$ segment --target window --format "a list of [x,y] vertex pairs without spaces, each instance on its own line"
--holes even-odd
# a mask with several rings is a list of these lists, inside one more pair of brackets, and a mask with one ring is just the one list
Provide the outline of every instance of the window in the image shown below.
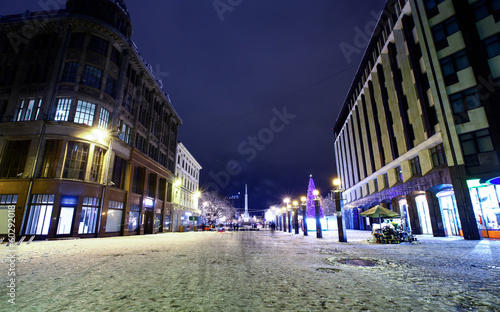
[[482,106],[476,87],[473,87],[457,93],[453,94],[449,96],[454,115],[455,124],[460,124],[471,121],[469,119],[468,111]]
[[145,152],[146,138],[145,138],[141,135],[138,133],[137,132],[136,139],[136,143],[135,145],[140,151]]
[[500,38],[499,33],[495,35],[490,37],[484,40],[489,58],[492,58],[497,56],[500,55]]
[[396,171],[396,178],[397,182],[402,182],[403,180],[403,176],[401,166],[400,166],[395,169]]
[[110,58],[112,62],[119,66],[120,64],[120,52],[114,47],[112,47],[111,56]]
[[116,98],[117,84],[117,80],[112,77],[112,76],[108,74],[106,81],[105,92],[114,98]]
[[159,199],[163,201],[166,199],[166,192],[167,184],[166,179],[162,178],[160,178],[159,181]]
[[138,205],[131,204],[129,216],[128,230],[131,231],[136,231],[138,230],[139,222],[139,218],[140,206]]
[[33,195],[31,204],[30,208],[30,212],[25,233],[28,235],[48,235],[49,226],[50,226],[52,212],[54,203],[55,195],[43,194],[45,195]]
[[88,46],[88,49],[92,51],[96,52],[105,56],[107,55],[108,46],[108,42],[106,40],[96,36],[92,35]]
[[45,152],[42,164],[41,177],[46,178],[56,178],[56,170],[58,165],[60,154],[61,154],[62,140],[46,140]]
[[117,232],[121,231],[122,218],[123,212],[123,202],[111,201],[112,200],[109,201],[107,217],[106,232]]
[[76,78],[79,66],[79,62],[66,62],[65,65],[61,80],[63,82],[76,82]]
[[474,13],[476,18],[476,21],[479,21],[491,15],[492,15],[497,23],[500,19],[500,0],[480,0],[473,4]]
[[446,162],[446,158],[443,145],[442,143],[430,149],[433,166],[436,167],[442,164],[445,164]]
[[132,189],[132,192],[137,194],[141,194],[143,193],[145,173],[145,169],[137,166],[134,166]]
[[80,217],[79,231],[77,232],[80,234],[92,234],[96,232],[96,226],[99,215],[98,213],[100,205],[100,199],[91,197],[84,197],[83,202],[82,209]]
[[42,100],[40,99],[23,99],[21,101],[17,111],[15,115],[15,121],[22,121],[37,120],[39,114],[41,109]]
[[106,152],[104,149],[96,146],[94,150],[92,161],[90,174],[89,179],[89,181],[94,182],[100,183],[101,181],[102,171],[104,156]]
[[71,36],[69,43],[69,48],[79,48],[79,49],[83,48],[84,43],[85,39],[85,34],[83,33],[73,33]]
[[26,163],[30,145],[30,140],[24,140],[22,141],[8,141],[5,147],[1,164],[1,174],[0,178],[14,178],[26,176],[29,174],[24,172],[24,168]]
[[92,103],[80,100],[78,100],[74,121],[75,123],[79,123],[91,126],[93,125],[94,114],[96,105]]
[[385,187],[389,188],[387,187],[389,187],[389,183],[388,174],[386,174],[388,173],[384,174],[384,179]]
[[448,46],[447,37],[459,31],[459,28],[455,16],[448,19],[437,25],[432,28],[433,35],[436,46],[436,50],[440,50]]
[[90,65],[86,65],[82,81],[82,85],[83,84],[99,89],[101,88],[102,76],[102,70],[96,67]]
[[483,129],[478,131],[468,133],[460,135],[460,139],[462,148],[465,158],[465,165],[468,167],[478,166],[481,165],[478,154],[489,152],[494,150],[492,141],[488,129]]
[[412,176],[414,175],[421,174],[421,168],[419,160],[419,157],[417,156],[410,160],[410,164],[412,175]]
[[429,18],[430,18],[439,14],[438,4],[439,4],[445,1],[443,0],[426,0],[424,1],[428,17]]
[[89,145],[80,142],[70,141],[68,144],[66,156],[63,173],[63,178],[82,180],[84,181],[87,164],[88,159]]
[[443,71],[444,81],[447,86],[451,85],[458,82],[457,72],[469,67],[469,62],[464,49],[460,51],[455,53],[451,55],[440,60],[442,71]]
[[58,103],[54,120],[57,121],[68,121],[70,109],[71,107],[71,99],[67,98],[59,98]]
[[150,173],[148,176],[148,190],[147,195],[150,197],[156,197],[157,178],[157,175],[153,173]]
[[122,120],[119,121],[118,132],[118,137],[123,141],[129,144],[130,142],[130,132],[131,128]]
[[109,122],[109,111],[101,107],[99,121],[98,128],[104,130],[108,130]]
[[111,181],[113,182],[115,187],[123,189],[125,185],[125,174],[127,162],[126,160],[120,157],[115,155]]
[[0,234],[7,234],[9,233],[9,229],[7,220],[9,220],[9,211],[11,215],[15,213],[15,210],[17,202],[18,195],[10,194],[12,195],[0,195],[0,220],[2,220],[2,222],[0,222]]

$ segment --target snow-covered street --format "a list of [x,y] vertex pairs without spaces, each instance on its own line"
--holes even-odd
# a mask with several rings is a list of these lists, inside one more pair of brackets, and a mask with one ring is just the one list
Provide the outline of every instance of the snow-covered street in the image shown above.
[[314,231],[307,236],[261,230],[254,232],[194,232],[106,238],[50,241],[37,241],[17,247],[15,305],[8,303],[7,249],[4,242],[0,247],[2,289],[0,311],[269,311],[500,311],[500,240],[467,241],[460,238],[437,238],[418,236],[419,244],[382,245],[366,242],[369,232],[347,230],[348,243],[339,243],[335,232],[324,232],[324,239],[316,239]]

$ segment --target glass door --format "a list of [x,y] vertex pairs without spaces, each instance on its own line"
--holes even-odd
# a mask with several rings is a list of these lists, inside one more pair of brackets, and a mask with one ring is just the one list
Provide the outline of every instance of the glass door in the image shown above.
[[422,234],[433,234],[432,229],[430,216],[427,202],[426,197],[425,195],[420,195],[415,198],[417,209],[420,225],[421,226]]
[[56,235],[67,235],[71,234],[72,226],[73,225],[74,207],[61,207],[57,231]]

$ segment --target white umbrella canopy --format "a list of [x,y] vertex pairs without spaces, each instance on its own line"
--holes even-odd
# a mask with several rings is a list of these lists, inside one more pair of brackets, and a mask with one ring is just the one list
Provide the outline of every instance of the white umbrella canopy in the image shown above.
[[371,208],[364,212],[360,213],[362,216],[375,218],[378,217],[379,219],[379,224],[381,224],[381,218],[384,217],[399,217],[399,214],[394,211],[391,210],[386,208],[379,205],[376,206]]

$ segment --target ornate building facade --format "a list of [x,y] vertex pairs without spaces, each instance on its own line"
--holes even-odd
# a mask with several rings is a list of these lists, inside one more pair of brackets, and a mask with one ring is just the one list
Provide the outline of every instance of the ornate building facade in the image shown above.
[[155,233],[169,230],[176,154],[177,132],[182,122],[152,71],[130,39],[132,28],[129,14],[122,0],[67,0],[66,9],[2,16],[0,22],[0,219],[4,219],[7,207],[15,207],[15,235],[35,235],[39,238],[111,236]]
[[363,229],[368,227],[367,218],[360,218],[359,213],[377,204],[382,204],[400,213],[414,234],[432,234],[436,236],[460,235],[467,239],[479,239],[483,237],[500,237],[499,179],[500,175],[500,110],[496,109],[500,101],[500,0],[389,0],[379,19],[334,127],[336,163],[344,191],[346,212],[349,227]]
[[188,228],[194,223],[190,221],[190,217],[200,216],[200,211],[198,206],[198,202],[200,197],[199,186],[199,179],[201,166],[187,149],[182,142],[179,142],[177,146],[176,176],[176,180],[174,184],[174,191],[173,195],[174,207],[172,215],[172,221],[173,231],[179,231],[181,226],[183,226],[183,230]]

